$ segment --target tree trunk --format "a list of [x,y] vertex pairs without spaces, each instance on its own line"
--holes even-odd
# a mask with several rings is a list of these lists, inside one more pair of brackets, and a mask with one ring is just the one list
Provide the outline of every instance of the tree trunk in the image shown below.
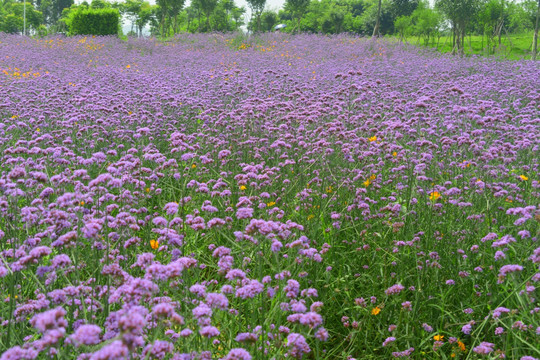
[[540,0],[538,0],[538,5],[536,17],[535,30],[533,40],[533,48],[532,59],[535,60],[536,60],[538,50],[537,46],[538,40],[539,27],[540,9]]
[[481,48],[483,52],[485,51],[484,48],[484,38],[486,33],[485,28],[484,26],[484,30],[482,35],[481,44]]
[[381,6],[382,0],[379,0],[378,2],[378,6],[376,23],[374,28],[372,37],[378,36],[380,34],[379,29],[380,24],[380,20]]
[[498,37],[499,47],[501,47],[501,36],[502,28],[504,24],[504,0],[501,0],[501,13],[499,21]]
[[452,54],[455,54],[456,44],[456,26],[455,22],[452,22]]
[[465,24],[462,24],[461,44],[461,55],[464,55],[464,46],[465,42],[466,28]]
[[161,36],[164,37],[165,35],[165,12],[163,12],[161,22],[161,29],[162,27]]

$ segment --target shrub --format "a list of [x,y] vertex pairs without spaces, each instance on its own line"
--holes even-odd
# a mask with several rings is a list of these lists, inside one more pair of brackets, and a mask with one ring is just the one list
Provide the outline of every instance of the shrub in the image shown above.
[[119,26],[119,13],[117,9],[112,9],[79,9],[70,14],[67,24],[69,28],[70,35],[113,35],[118,34]]

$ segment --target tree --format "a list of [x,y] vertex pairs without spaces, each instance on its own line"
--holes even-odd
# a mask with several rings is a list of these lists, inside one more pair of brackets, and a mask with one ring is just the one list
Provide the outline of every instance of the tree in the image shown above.
[[62,16],[63,9],[68,9],[74,4],[74,0],[37,0],[36,4],[39,10],[43,13],[44,23],[50,26],[54,27],[58,27],[58,22]]
[[178,32],[178,17],[183,8],[185,4],[185,0],[169,0],[168,4],[169,6],[168,13],[169,15],[169,19],[172,19],[172,26],[173,32],[174,34]]
[[206,31],[211,31],[210,17],[217,5],[217,0],[200,0],[199,3],[200,1],[201,10],[205,13],[206,17],[206,22],[207,26]]
[[3,20],[0,24],[1,25],[0,30],[9,34],[14,34],[22,32],[23,24],[23,18],[19,17],[12,13],[10,13],[4,16],[3,15]]
[[[110,4],[103,0],[92,0],[91,5],[90,3],[90,8],[95,9],[102,9],[107,8],[111,6]],[[127,0],[132,2],[134,0]]]
[[458,52],[461,56],[464,52],[464,43],[467,27],[475,15],[478,10],[479,3],[478,0],[436,0],[435,6],[445,15],[452,25],[453,43],[453,53]]
[[202,7],[201,0],[192,0],[191,3],[190,7],[192,8],[197,17],[197,32],[200,32],[201,28],[201,21]]
[[330,20],[333,26],[334,32],[335,33],[341,33],[344,19],[345,18],[344,13],[341,9],[335,9],[337,10],[333,10],[330,14]]
[[232,10],[234,9],[235,5],[234,1],[232,0],[220,0],[219,4],[226,12],[227,18],[229,17]]
[[296,20],[296,24],[294,30],[298,31],[300,27],[300,22],[302,18],[306,12],[309,6],[310,2],[310,0],[286,0],[285,5],[285,10],[291,12],[294,18],[295,16]]
[[533,39],[533,46],[532,59],[535,61],[538,53],[538,46],[537,48],[538,40],[539,25],[540,17],[540,0],[538,0],[538,3],[536,15],[535,28]]
[[[123,13],[128,16],[128,17],[131,22],[131,32],[133,32],[142,6],[143,1],[141,0],[127,0],[122,4],[123,6]],[[102,2],[102,0],[93,0],[92,3],[92,7],[94,7],[94,2],[98,1]]]
[[419,3],[419,0],[392,0],[391,10],[392,14],[396,19],[401,16],[410,16],[417,7]]
[[378,0],[378,7],[377,12],[376,23],[373,32],[373,37],[380,35],[379,28],[380,24],[380,20],[381,10],[382,0]]
[[248,6],[249,6],[253,17],[254,15],[257,21],[257,31],[260,31],[261,25],[261,16],[264,10],[266,4],[266,0],[247,0]]
[[151,5],[149,2],[145,1],[142,4],[138,14],[136,22],[137,28],[137,32],[139,37],[142,36],[142,32],[144,27],[149,23],[151,22],[155,14],[155,6]]
[[231,15],[234,20],[235,26],[235,30],[237,30],[239,26],[243,24],[244,23],[239,21],[243,18],[243,17],[246,11],[247,10],[243,7],[237,8],[239,7],[234,7],[231,12]]
[[433,10],[426,6],[427,7],[419,7],[415,10],[411,16],[414,24],[414,31],[419,37],[423,38],[426,46],[429,45],[430,38],[435,35],[438,31],[440,22],[438,14]]
[[229,17],[228,13],[229,11],[225,8],[230,8],[231,5],[234,6],[229,0],[220,0],[217,5],[213,13],[212,20],[212,28],[216,31],[224,32],[231,31],[233,28],[232,22]]
[[168,6],[169,8],[168,0],[156,0],[156,4],[157,4],[159,8],[158,11],[160,19],[159,24],[160,29],[161,27],[160,34],[162,36],[167,36],[168,32],[169,31],[165,32],[166,22],[168,18]]
[[[0,18],[0,31],[3,31],[7,33],[22,33],[24,28],[24,3],[13,2],[3,4],[3,10],[0,9],[0,16],[2,13],[6,14]],[[43,14],[35,9],[33,5],[29,2],[26,2],[26,35],[33,31],[35,32],[43,22]]]
[[274,26],[278,21],[278,16],[276,12],[270,11],[266,11],[262,14],[261,18],[262,26],[264,31],[272,31]]
[[503,10],[504,8],[504,3],[498,0],[490,0],[485,3],[483,7],[478,11],[477,22],[481,27],[482,34],[487,38],[488,55],[490,51],[493,46],[493,52],[495,49],[495,45],[494,40],[495,36],[499,36],[499,46],[501,43],[501,33],[504,22]]
[[400,16],[395,20],[394,25],[394,27],[396,31],[397,31],[400,37],[400,41],[404,40],[405,36],[410,30],[412,24],[412,20],[411,16]]
[[[381,35],[393,33],[394,29],[393,29],[395,18],[393,18],[391,10],[391,5],[390,1],[382,1],[381,5],[380,14],[378,15],[379,10],[377,1],[369,3],[370,4],[361,16],[362,28],[364,33],[369,34],[381,34]],[[379,19],[379,27],[376,32],[377,18]]]
[[155,0],[159,8],[153,11],[160,17],[159,27],[161,28],[160,33],[163,36],[168,36],[172,27],[173,33],[176,33],[178,30],[178,16],[182,10],[185,4],[185,0]]
[[534,30],[535,20],[536,16],[537,0],[528,0],[520,3],[516,3],[510,2],[508,5],[508,16],[507,27],[509,32],[516,33],[522,33]]

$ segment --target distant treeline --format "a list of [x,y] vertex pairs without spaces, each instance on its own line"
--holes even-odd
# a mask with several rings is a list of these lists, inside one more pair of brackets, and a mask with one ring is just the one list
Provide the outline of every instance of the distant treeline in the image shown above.
[[[221,32],[234,31],[245,25],[250,32],[272,32],[277,24],[286,24],[280,31],[333,34],[345,32],[368,35],[395,35],[402,39],[412,36],[423,39],[427,45],[444,34],[451,34],[455,52],[463,52],[466,34],[485,36],[487,49],[501,43],[501,38],[510,34],[534,31],[535,35],[531,42],[531,53],[536,49],[540,8],[540,0],[509,1],[505,0],[436,0],[433,8],[424,0],[287,0],[283,8],[278,10],[267,9],[266,0],[247,0],[251,15],[248,19],[246,9],[235,4],[234,0],[192,0],[189,6],[185,6],[185,0],[156,0],[156,6],[144,0],[128,0],[124,2],[106,2],[102,0],[85,1],[75,6],[72,0],[35,0],[26,4],[26,31],[31,34],[44,34],[52,32],[69,32],[67,25],[71,13],[85,8],[92,9],[116,8],[131,26],[130,35],[141,35],[144,28],[149,26],[152,35],[166,37],[182,32]],[[23,30],[23,3],[12,0],[0,0],[0,31],[20,34]]]

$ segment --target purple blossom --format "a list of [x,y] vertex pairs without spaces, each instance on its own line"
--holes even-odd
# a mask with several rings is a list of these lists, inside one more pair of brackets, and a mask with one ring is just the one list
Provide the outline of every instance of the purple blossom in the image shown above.
[[157,340],[152,344],[147,345],[142,352],[143,356],[146,356],[150,358],[163,359],[169,354],[173,352],[174,348],[173,344],[169,342],[160,340]]
[[388,346],[391,343],[396,341],[396,338],[394,337],[389,337],[385,339],[382,345],[384,347]]
[[68,324],[64,317],[66,315],[66,311],[63,308],[59,307],[36,315],[30,320],[30,324],[42,333],[53,329],[66,328]]
[[494,344],[487,342],[481,342],[480,345],[477,346],[472,349],[475,353],[482,355],[487,355],[492,352],[494,351]]
[[236,297],[243,298],[241,299],[253,298],[264,290],[264,285],[257,280],[248,280],[247,284],[241,287],[236,290]]
[[320,341],[327,341],[329,337],[329,333],[328,332],[325,328],[321,327],[320,327],[315,334],[315,337]]
[[406,288],[404,286],[400,284],[397,284],[390,287],[386,290],[385,291],[386,295],[393,295],[398,294],[403,290]]
[[250,360],[253,358],[252,357],[249,352],[244,349],[240,348],[234,348],[236,349],[231,349],[229,352],[222,360]]
[[247,343],[254,343],[258,341],[259,337],[258,335],[254,333],[247,332],[245,333],[240,333],[236,336],[235,340],[238,342]]
[[395,358],[408,357],[413,353],[415,349],[412,347],[410,348],[400,352],[392,352],[392,356]]
[[243,208],[239,208],[236,213],[236,217],[239,219],[244,219],[253,217],[253,209],[251,208],[245,207],[241,207]]
[[94,345],[100,343],[100,338],[99,336],[102,330],[99,326],[95,325],[83,325],[78,327],[76,331],[70,337],[71,341],[72,339],[77,347],[79,344],[86,345]]
[[99,350],[97,352],[93,353],[89,360],[112,360],[128,358],[129,350],[121,341],[117,340],[103,347]]
[[503,265],[499,270],[499,277],[500,279],[504,279],[508,273],[519,272],[523,270],[523,266],[519,265]]
[[303,355],[312,352],[304,337],[300,334],[294,333],[290,333],[287,338],[287,346],[290,350],[289,351],[289,355],[295,358],[301,359]]
[[216,327],[210,326],[203,326],[199,331],[199,332],[201,335],[202,336],[210,338],[211,337],[215,337],[219,335],[220,333],[220,332]]
[[301,315],[300,319],[300,323],[303,325],[309,326],[311,328],[315,328],[321,325],[323,321],[323,320],[322,316],[315,312],[309,312]]
[[462,327],[461,331],[465,334],[469,336],[472,330],[472,326],[471,324],[467,324],[463,326]]

